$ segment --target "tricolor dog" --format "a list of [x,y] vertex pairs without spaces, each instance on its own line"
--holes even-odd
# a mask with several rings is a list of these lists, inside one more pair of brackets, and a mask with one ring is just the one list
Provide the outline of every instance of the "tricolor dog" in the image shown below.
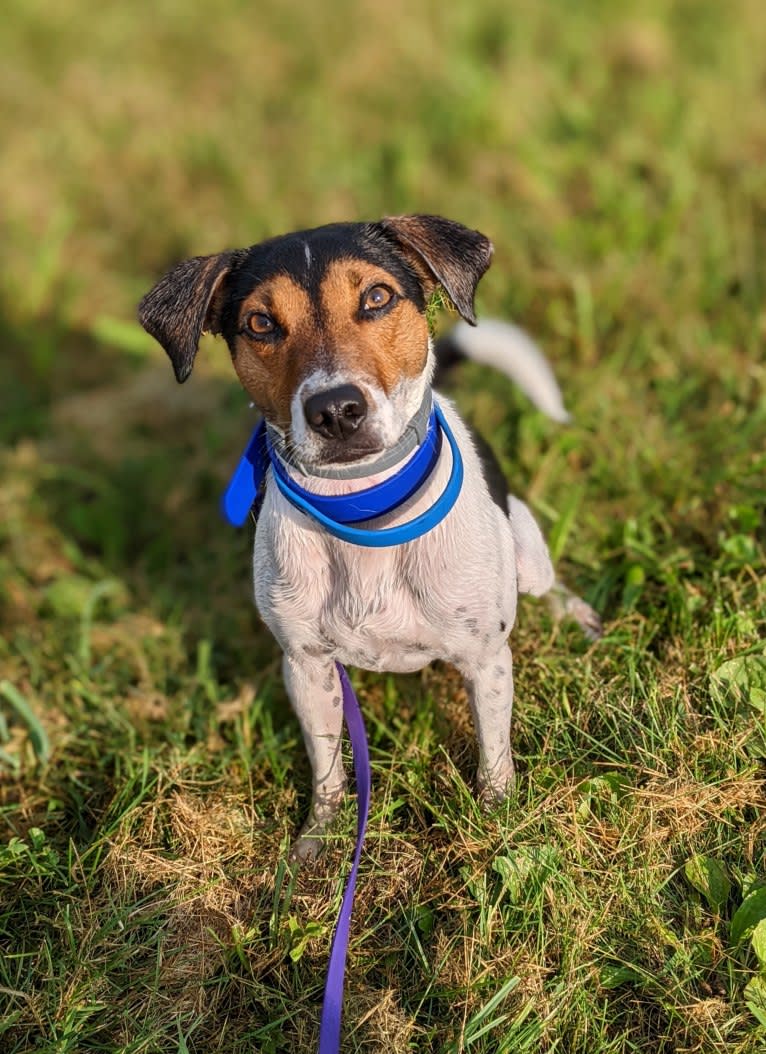
[[[474,293],[491,260],[492,244],[483,234],[437,216],[409,215],[368,223],[336,224],[274,238],[251,247],[187,260],[168,272],[140,303],[139,320],[167,351],[179,383],[190,375],[202,332],[221,334],[229,347],[237,377],[263,417],[270,461],[261,492],[254,547],[254,586],[257,609],[282,648],[284,680],[303,733],[313,772],[311,813],[292,851],[299,860],[315,855],[347,785],[341,756],[342,708],[336,661],[373,671],[413,672],[438,659],[454,664],[466,681],[479,744],[478,792],[491,802],[504,798],[515,775],[510,743],[514,680],[508,637],[515,618],[518,593],[549,593],[594,636],[599,619],[585,603],[556,584],[546,544],[525,503],[509,495],[496,466],[479,456],[477,444],[451,403],[431,389],[438,351],[430,339],[425,307],[437,287],[442,288],[467,324],[475,325]],[[473,330],[461,322],[447,339],[448,349],[501,365],[552,416],[565,417],[557,386],[539,352],[513,327],[488,322]],[[349,526],[332,529],[333,509],[343,506]],[[408,535],[413,520],[425,526],[423,534]]]

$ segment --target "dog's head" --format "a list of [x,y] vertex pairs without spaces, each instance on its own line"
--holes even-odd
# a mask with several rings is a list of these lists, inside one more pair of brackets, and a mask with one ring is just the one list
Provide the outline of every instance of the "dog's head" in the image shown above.
[[221,334],[228,343],[237,375],[249,396],[305,465],[346,463],[372,457],[398,441],[421,402],[432,371],[425,304],[436,287],[441,285],[464,319],[474,323],[474,290],[490,263],[492,246],[486,236],[437,216],[414,215],[383,219],[375,223],[336,224],[274,238],[247,248],[191,259],[176,266],[141,300],[139,321],[166,349],[180,383],[190,375],[202,332]]

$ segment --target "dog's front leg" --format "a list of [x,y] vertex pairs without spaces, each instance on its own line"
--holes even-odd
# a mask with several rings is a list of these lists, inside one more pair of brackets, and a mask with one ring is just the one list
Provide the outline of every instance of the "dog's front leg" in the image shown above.
[[478,666],[463,666],[461,671],[465,677],[477,734],[479,750],[478,785],[480,799],[489,804],[500,801],[512,790],[514,779],[514,768],[510,743],[510,730],[513,702],[513,681],[511,649],[506,645],[488,659],[484,658]]
[[334,662],[328,658],[316,658],[303,655],[298,659],[285,653],[283,660],[284,681],[294,710],[300,724],[312,770],[312,802],[309,816],[291,850],[290,859],[299,862],[315,858],[322,848],[323,836],[340,808],[346,788],[346,779],[342,761],[341,746],[343,717],[341,684]]

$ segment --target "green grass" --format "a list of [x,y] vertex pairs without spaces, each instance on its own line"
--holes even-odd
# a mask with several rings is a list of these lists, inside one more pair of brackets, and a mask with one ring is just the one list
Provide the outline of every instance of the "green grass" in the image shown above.
[[371,733],[373,812],[352,930],[343,1050],[365,1052],[624,1054],[750,1053],[766,1049],[764,902],[766,709],[765,446],[766,21],[758,0],[565,3],[561,0],[407,5],[277,3],[49,5],[12,0],[4,14],[0,62],[0,246],[0,811],[0,1048],[10,1053],[312,1051],[328,949],[352,845],[353,803],[319,864],[291,879],[283,860],[308,803],[309,769],[279,676],[279,653],[251,608],[248,534],[219,524],[216,498],[252,422],[221,346],[206,342],[192,381],[179,390],[162,353],[133,322],[136,301],[169,262],[302,226],[407,211],[436,211],[487,231],[496,244],[495,262],[480,291],[482,313],[514,317],[537,336],[554,363],[576,423],[566,430],[541,419],[510,386],[475,366],[461,368],[454,395],[494,444],[515,490],[534,505],[566,580],[600,608],[608,633],[593,647],[525,600],[515,632],[517,792],[508,806],[486,817],[473,801],[474,741],[459,679],[445,666],[411,677],[354,676]]

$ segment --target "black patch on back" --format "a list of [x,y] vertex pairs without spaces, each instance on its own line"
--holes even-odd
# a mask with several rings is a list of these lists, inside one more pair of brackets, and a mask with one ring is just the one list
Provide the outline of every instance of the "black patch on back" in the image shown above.
[[[483,475],[493,501],[507,514],[508,510],[507,496],[508,490],[505,477],[496,455],[490,445],[471,423],[464,421],[479,456]],[[448,333],[437,338],[434,344],[436,364],[432,386],[439,388],[446,385],[450,378],[455,366],[467,358],[452,335]]]
[[505,477],[496,455],[490,445],[478,431],[472,425],[465,423],[473,441],[479,457],[483,475],[488,487],[491,498],[506,515],[508,515],[508,489]]
[[434,388],[440,388],[445,384],[454,367],[459,363],[466,360],[466,356],[452,336],[448,333],[437,338],[434,344],[434,351],[436,362],[433,383]]

